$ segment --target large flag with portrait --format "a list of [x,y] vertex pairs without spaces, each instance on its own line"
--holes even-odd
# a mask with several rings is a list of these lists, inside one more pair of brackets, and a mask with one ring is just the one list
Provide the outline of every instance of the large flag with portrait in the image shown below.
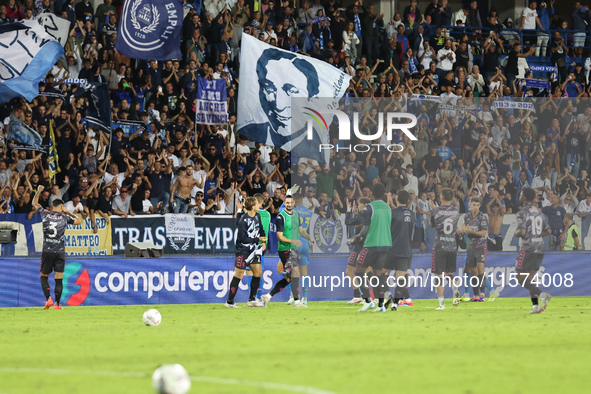
[[181,59],[181,31],[183,19],[183,9],[182,0],[125,0],[120,19],[116,44],[116,49],[121,53],[132,58],[148,60],[160,60]]
[[[240,84],[238,103],[237,128],[239,133],[247,137],[273,147],[292,151],[292,147],[297,149],[296,154],[325,162],[323,156],[318,154],[318,142],[301,137],[307,130],[291,130],[292,110],[291,98],[309,98],[310,107],[314,107],[319,98],[330,98],[331,105],[337,105],[349,86],[350,76],[326,62],[307,56],[276,48],[245,34],[242,38],[241,51]],[[324,110],[331,108],[318,108],[314,110]]]
[[39,22],[35,20],[30,27],[18,22],[0,25],[0,103],[6,102],[15,97],[24,96],[28,101],[32,101],[39,93],[38,84],[64,52],[62,45],[46,32]]

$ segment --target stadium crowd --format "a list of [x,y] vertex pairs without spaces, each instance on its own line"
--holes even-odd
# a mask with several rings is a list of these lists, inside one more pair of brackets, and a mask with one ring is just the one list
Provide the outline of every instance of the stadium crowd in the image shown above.
[[[56,132],[60,172],[50,181],[47,154],[13,149],[2,133],[0,144],[0,213],[35,214],[30,202],[39,185],[46,185],[39,202],[45,208],[56,198],[65,199],[67,211],[92,217],[131,216],[148,213],[234,214],[238,198],[263,193],[267,210],[276,215],[290,186],[298,184],[307,207],[328,218],[355,207],[354,198],[370,195],[371,185],[381,181],[392,194],[404,187],[414,196],[413,209],[418,215],[414,238],[426,251],[434,236],[427,223],[430,209],[438,204],[441,187],[452,187],[464,213],[467,199],[474,194],[484,198],[482,208],[491,218],[489,248],[501,249],[500,230],[503,214],[517,212],[517,193],[524,187],[535,187],[554,232],[551,248],[560,248],[566,213],[582,218],[582,234],[587,234],[591,220],[590,159],[591,111],[589,107],[591,58],[586,58],[590,39],[591,11],[576,0],[571,15],[556,15],[551,2],[533,2],[515,19],[500,20],[496,9],[480,10],[477,1],[467,2],[462,9],[450,9],[447,0],[411,1],[388,22],[368,1],[358,0],[344,9],[337,1],[205,0],[199,11],[189,0],[183,0],[185,13],[182,32],[183,59],[145,61],[126,57],[114,49],[122,1],[106,0],[95,9],[88,0],[55,1],[1,0],[0,24],[33,17],[44,9],[71,20],[71,34],[65,47],[67,63],[58,62],[40,85],[40,95],[30,103],[18,98],[3,105],[4,130],[12,114],[36,130],[49,146],[49,126]],[[353,76],[346,97],[364,97],[375,107],[362,113],[361,127],[368,132],[376,127],[375,113],[387,109],[416,113],[419,123],[413,131],[416,142],[399,133],[394,140],[405,148],[397,153],[373,149],[367,152],[333,151],[327,165],[303,158],[292,158],[289,152],[249,140],[235,133],[241,35],[249,34],[272,45],[323,60]],[[69,78],[108,82],[113,120],[141,120],[146,126],[127,136],[120,127],[110,135],[86,127],[87,98],[72,95],[72,85],[62,83]],[[227,80],[229,124],[214,127],[195,123],[197,76]],[[557,68],[545,78],[550,87],[528,86],[523,79],[534,79],[526,59],[533,57]],[[531,103],[531,106],[498,106],[497,102]],[[330,137],[339,148],[347,148],[336,138],[334,126]],[[59,92],[66,97],[61,99],[43,92]]]

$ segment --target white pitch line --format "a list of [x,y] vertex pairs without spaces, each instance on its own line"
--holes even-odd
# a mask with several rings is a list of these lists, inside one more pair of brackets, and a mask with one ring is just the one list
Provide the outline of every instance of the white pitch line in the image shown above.
[[[521,307],[509,307],[511,306],[503,307],[479,307],[473,306],[475,307],[467,307],[470,309],[530,309],[532,308],[527,306]],[[591,309],[591,307],[575,306],[554,306],[550,305],[548,309],[552,309],[556,310],[563,309]],[[426,309],[435,309],[435,307],[427,306],[416,306],[412,307],[399,307],[398,311],[405,310],[410,310],[419,308]],[[357,309],[357,307],[348,307],[342,306],[335,308],[346,309]],[[448,309],[460,309],[463,307],[459,307],[445,308]]]
[[[248,386],[266,389],[280,390],[298,393],[311,394],[336,394],[332,391],[319,389],[311,387],[291,385],[279,383],[254,381],[235,379],[208,377],[200,376],[190,376],[191,381],[219,384],[242,386]],[[23,368],[0,368],[0,373],[4,372],[9,373],[46,373],[67,375],[68,374],[79,374],[101,376],[131,377],[136,378],[146,378],[150,376],[149,374],[137,372],[98,371],[85,370],[79,371],[75,370],[59,369]]]
[[224,384],[242,386],[250,386],[259,388],[272,389],[311,394],[334,394],[334,392],[305,386],[297,386],[278,383],[264,382],[251,381],[236,379],[217,378],[201,377],[191,377],[192,382],[193,381]]

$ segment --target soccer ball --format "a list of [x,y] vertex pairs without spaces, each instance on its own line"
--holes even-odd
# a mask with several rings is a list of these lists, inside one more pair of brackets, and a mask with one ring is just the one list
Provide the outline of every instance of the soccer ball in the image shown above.
[[160,394],[185,394],[191,389],[191,382],[188,373],[182,365],[178,364],[167,364],[159,367],[153,372],[152,381],[153,387],[156,392]]
[[143,319],[142,319],[144,324],[150,326],[158,326],[161,322],[162,318],[160,313],[158,310],[154,309],[150,309],[143,313]]

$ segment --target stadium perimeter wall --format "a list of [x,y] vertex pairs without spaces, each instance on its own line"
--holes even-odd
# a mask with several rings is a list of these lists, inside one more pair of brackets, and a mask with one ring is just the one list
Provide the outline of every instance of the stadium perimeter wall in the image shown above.
[[[73,306],[159,304],[224,303],[233,273],[234,256],[226,255],[144,259],[105,257],[69,257],[64,277],[63,305]],[[580,252],[576,254],[561,252],[551,252],[546,254],[541,270],[543,286],[554,296],[591,296],[591,291],[591,252]],[[0,307],[36,307],[43,304],[43,295],[39,287],[39,258],[5,258],[0,261]],[[309,270],[311,281],[309,300],[343,300],[352,298],[352,292],[347,283],[343,285],[343,275],[347,262],[347,254],[312,255]],[[487,257],[487,275],[493,278],[494,287],[502,287],[501,297],[526,297],[528,292],[518,286],[513,276],[516,253],[490,253]],[[413,256],[413,265],[409,274],[416,277],[417,283],[411,282],[411,297],[417,299],[435,298],[435,291],[431,289],[431,255],[420,254]],[[278,259],[276,254],[265,255],[263,278],[261,284],[264,292],[268,292],[279,276],[276,271]],[[245,302],[247,297],[246,284],[242,282],[236,302]],[[285,301],[289,295],[283,291],[272,301]],[[458,267],[463,267],[465,254],[459,253],[458,258]],[[460,268],[458,276],[464,272]],[[49,282],[53,287],[53,278]]]
[[[181,214],[168,214],[166,215],[139,215],[125,219],[117,216],[112,216],[109,224],[102,218],[96,218],[98,233],[93,234],[89,217],[79,226],[68,226],[65,243],[67,256],[96,256],[123,255],[127,242],[149,242],[162,249],[165,255],[189,255],[231,253],[235,251],[236,221],[230,216],[197,216]],[[7,214],[2,217],[0,228],[10,228],[18,231],[17,244],[0,244],[0,259],[6,256],[36,256],[41,254],[43,243],[42,225],[38,214],[28,221],[26,214]],[[348,253],[349,249],[346,244],[348,228],[345,224],[345,215],[341,214],[337,220],[326,220],[314,213],[310,222],[310,233],[317,243],[312,249],[311,253]],[[519,239],[514,237],[517,223],[514,214],[505,214],[500,234],[503,239],[503,251],[517,251],[519,247]],[[277,251],[277,239],[275,231],[275,220],[273,217],[270,227],[270,251]],[[582,235],[584,248],[591,251],[591,231]],[[575,215],[575,222],[582,231],[581,219]],[[546,249],[549,250],[548,237],[544,237]]]

